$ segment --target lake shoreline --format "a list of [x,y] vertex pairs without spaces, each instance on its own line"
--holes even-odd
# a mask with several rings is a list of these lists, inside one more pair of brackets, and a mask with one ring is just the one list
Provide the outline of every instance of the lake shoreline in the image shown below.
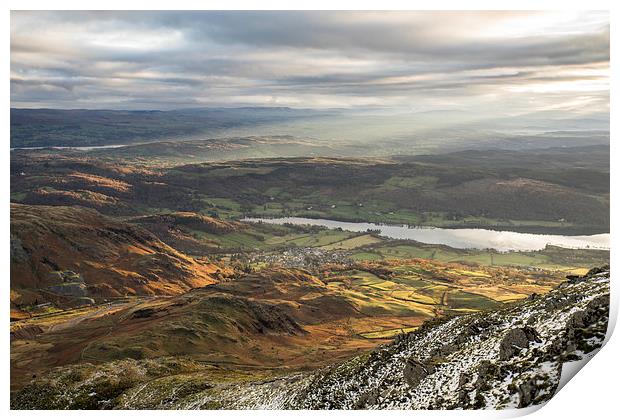
[[[440,225],[434,224],[427,224],[409,225],[408,223],[399,221],[391,222],[371,221],[355,218],[350,218],[333,215],[318,216],[302,214],[283,217],[294,217],[318,220],[328,220],[351,223],[373,223],[379,225],[407,225],[411,227],[451,229],[481,229],[497,231],[508,231],[522,233],[545,235],[589,236],[592,235],[609,234],[610,230],[610,226],[600,226],[596,225],[590,226],[558,226],[524,225],[502,224],[494,225],[479,223],[448,223]],[[245,218],[268,219],[278,219],[281,217],[270,217],[257,214],[247,213]],[[243,218],[238,220],[243,222]]]
[[245,217],[241,222],[279,224],[308,225],[320,226],[331,229],[341,229],[353,232],[371,232],[386,238],[404,240],[411,240],[425,244],[442,245],[459,249],[493,249],[499,252],[522,251],[540,251],[549,245],[572,249],[592,249],[609,250],[610,233],[590,235],[557,235],[524,233],[511,230],[501,230],[473,228],[468,227],[455,229],[442,227],[412,226],[392,224],[380,224],[365,222],[361,223],[341,221],[332,219],[319,219],[295,217],[273,218],[263,218]]

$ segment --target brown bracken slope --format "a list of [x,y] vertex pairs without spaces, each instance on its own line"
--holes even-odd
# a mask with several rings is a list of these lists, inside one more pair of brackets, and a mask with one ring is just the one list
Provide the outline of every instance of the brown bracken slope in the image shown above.
[[206,260],[197,260],[168,246],[143,228],[108,218],[94,210],[77,207],[20,205],[12,203],[11,209],[11,302],[22,305],[54,301],[55,296],[121,297],[127,295],[174,295],[199,287],[214,283],[214,275],[223,274],[220,268]]

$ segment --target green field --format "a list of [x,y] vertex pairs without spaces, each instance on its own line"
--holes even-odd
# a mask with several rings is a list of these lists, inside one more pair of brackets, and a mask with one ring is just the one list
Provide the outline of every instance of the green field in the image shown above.
[[576,250],[550,246],[543,250],[532,252],[507,252],[503,253],[473,250],[460,250],[443,246],[437,246],[411,243],[407,244],[400,241],[385,241],[384,243],[369,245],[356,250],[350,257],[357,260],[408,259],[418,258],[429,259],[445,262],[462,262],[493,266],[516,266],[537,267],[551,270],[570,271],[604,264],[609,261],[609,251],[597,250]]

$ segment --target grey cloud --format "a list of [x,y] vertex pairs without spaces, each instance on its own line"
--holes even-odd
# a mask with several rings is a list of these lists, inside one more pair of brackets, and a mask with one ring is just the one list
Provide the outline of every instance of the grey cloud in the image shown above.
[[[11,100],[16,106],[37,106],[37,102],[64,107],[76,104],[93,108],[103,100],[115,107],[138,106],[158,108],[212,104],[256,104],[257,97],[264,97],[267,104],[279,97],[310,107],[321,104],[304,102],[324,98],[326,102],[348,106],[348,98],[360,97],[389,106],[407,106],[408,101],[433,103],[432,95],[460,98],[466,95],[496,95],[507,98],[506,87],[539,83],[581,83],[588,89],[587,82],[606,82],[607,76],[587,73],[588,68],[607,68],[609,60],[609,26],[605,17],[585,15],[583,19],[562,23],[570,30],[524,31],[518,35],[480,34],[481,28],[508,24],[515,18],[527,20],[531,13],[521,12],[443,13],[433,12],[12,12],[11,17]],[[547,96],[549,103],[568,93]]]

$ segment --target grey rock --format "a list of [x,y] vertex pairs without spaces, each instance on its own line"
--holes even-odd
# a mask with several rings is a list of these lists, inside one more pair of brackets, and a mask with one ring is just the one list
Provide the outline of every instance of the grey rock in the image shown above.
[[89,294],[86,285],[82,283],[68,283],[66,284],[62,284],[50,286],[49,290],[53,292],[64,296],[85,297]]
[[527,326],[525,327],[512,329],[505,335],[500,344],[500,360],[507,360],[513,357],[523,349],[528,348],[530,342],[541,342],[537,332],[532,328]]
[[405,363],[403,370],[403,376],[408,385],[412,388],[417,387],[422,380],[431,373],[428,367],[422,363],[414,359],[408,359]]

